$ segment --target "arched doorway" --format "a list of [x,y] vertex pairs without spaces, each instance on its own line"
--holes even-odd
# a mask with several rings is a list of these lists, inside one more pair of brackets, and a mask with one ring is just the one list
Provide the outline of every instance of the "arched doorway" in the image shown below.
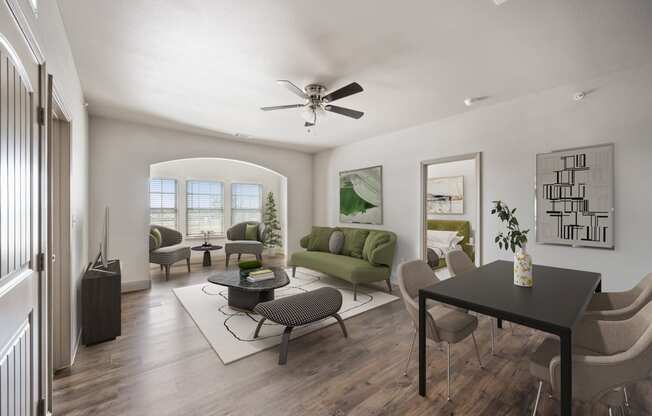
[[[149,223],[176,230],[180,235],[182,245],[192,247],[200,245],[206,241],[214,245],[223,246],[226,239],[226,232],[231,226],[244,221],[262,221],[266,209],[272,204],[276,207],[280,230],[280,245],[266,248],[265,255],[270,257],[285,256],[287,249],[287,178],[271,169],[245,161],[223,158],[208,157],[180,159],[154,163],[150,165],[149,211]],[[150,265],[150,278],[155,281],[169,274],[170,278],[188,272],[189,265],[182,261],[174,264],[167,274],[154,264]],[[211,269],[223,268],[224,250],[217,249],[209,253]],[[204,251],[191,251],[190,265],[197,268],[204,263]]]

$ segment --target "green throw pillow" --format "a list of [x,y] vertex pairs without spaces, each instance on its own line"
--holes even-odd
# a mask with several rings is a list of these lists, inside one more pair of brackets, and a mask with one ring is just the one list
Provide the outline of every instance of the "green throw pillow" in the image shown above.
[[154,228],[150,230],[150,235],[153,237],[154,241],[154,247],[150,249],[154,250],[160,248],[162,243],[162,236],[160,231],[158,228]]
[[249,240],[256,241],[258,240],[258,224],[246,224],[245,233],[245,240]]
[[390,235],[384,232],[378,231],[370,231],[369,235],[366,240],[364,245],[363,252],[363,259],[369,261],[372,253],[377,247],[390,241]]
[[357,258],[362,258],[363,250],[367,237],[369,234],[369,230],[361,229],[341,229],[344,234],[344,244],[341,251],[341,254],[344,255]]
[[327,227],[321,227],[313,226],[311,236],[308,243],[307,251],[316,251],[329,252],[329,243],[330,237],[334,230],[333,228]]

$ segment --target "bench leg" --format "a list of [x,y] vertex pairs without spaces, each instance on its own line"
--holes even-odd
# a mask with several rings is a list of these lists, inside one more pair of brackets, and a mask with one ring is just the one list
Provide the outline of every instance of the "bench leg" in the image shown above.
[[348,335],[344,322],[338,313],[335,313],[333,316],[338,322],[340,326],[342,331],[345,338],[348,338]]
[[265,322],[266,318],[263,317],[259,322],[256,329],[253,337],[256,338],[257,338],[264,322]]
[[293,327],[286,327],[282,336],[282,341],[280,346],[279,359],[278,365],[285,365],[287,361],[288,347],[291,332],[292,332]]
[[293,266],[292,269],[292,277],[295,277],[296,275],[296,266]]
[[391,282],[389,277],[386,281],[389,293],[391,294],[392,292],[392,287]]

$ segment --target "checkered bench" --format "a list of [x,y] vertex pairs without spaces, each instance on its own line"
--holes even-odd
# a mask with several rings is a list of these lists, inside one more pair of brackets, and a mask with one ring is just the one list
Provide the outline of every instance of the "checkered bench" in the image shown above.
[[264,322],[268,320],[277,323],[286,327],[283,333],[279,356],[279,364],[283,365],[287,363],[288,344],[291,332],[293,328],[331,317],[337,320],[345,337],[348,336],[344,323],[338,313],[342,304],[342,295],[336,288],[324,287],[312,291],[257,304],[254,311],[262,316],[254,333],[254,338],[257,338]]

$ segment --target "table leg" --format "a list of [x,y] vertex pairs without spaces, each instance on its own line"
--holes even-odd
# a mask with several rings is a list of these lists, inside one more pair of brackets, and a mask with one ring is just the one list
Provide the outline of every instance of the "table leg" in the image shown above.
[[561,389],[561,416],[571,416],[572,408],[572,334],[569,330],[569,332],[560,336],[560,349],[561,357],[560,355],[561,377],[560,383]]
[[203,266],[205,267],[209,267],[212,265],[210,252],[208,251],[204,251],[203,260]]
[[419,369],[419,393],[422,397],[426,395],[426,371],[427,367],[426,352],[426,297],[419,293]]

